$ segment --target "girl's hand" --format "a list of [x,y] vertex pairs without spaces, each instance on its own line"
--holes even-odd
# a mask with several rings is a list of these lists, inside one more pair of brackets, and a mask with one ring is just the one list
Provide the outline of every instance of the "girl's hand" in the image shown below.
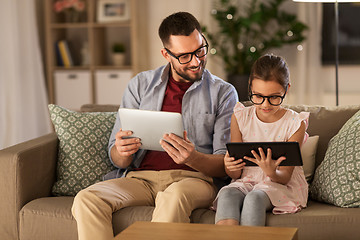
[[263,170],[265,174],[271,178],[275,177],[276,173],[276,171],[281,162],[285,160],[287,158],[283,156],[278,158],[277,160],[273,160],[272,157],[272,152],[270,148],[267,149],[267,154],[265,155],[263,148],[259,148],[259,154],[256,153],[256,151],[252,150],[252,155],[253,153],[254,158],[252,158],[245,156],[244,159],[248,160],[255,163],[256,164]]
[[242,170],[245,166],[246,163],[241,159],[237,159],[237,161],[234,157],[230,157],[228,151],[225,155],[224,160],[225,170],[226,172],[231,178],[236,179],[240,177],[242,172]]

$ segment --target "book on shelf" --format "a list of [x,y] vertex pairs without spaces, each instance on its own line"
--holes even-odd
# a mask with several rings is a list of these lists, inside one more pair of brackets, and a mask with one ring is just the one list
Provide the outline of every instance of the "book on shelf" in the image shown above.
[[57,42],[57,52],[59,52],[59,60],[58,62],[59,66],[63,66],[68,67],[74,66],[73,60],[71,54],[68,43],[66,40],[61,40]]
[[54,45],[56,58],[57,64],[57,66],[64,66],[64,64],[60,51],[58,44],[58,43],[57,41]]

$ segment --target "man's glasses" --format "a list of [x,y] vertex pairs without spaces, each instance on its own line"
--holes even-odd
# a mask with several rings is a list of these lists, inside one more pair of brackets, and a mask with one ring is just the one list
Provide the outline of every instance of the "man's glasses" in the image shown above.
[[258,94],[251,94],[250,96],[250,100],[253,104],[257,105],[261,105],[265,100],[266,98],[270,104],[274,106],[278,106],[282,104],[284,97],[285,99],[286,91],[282,96],[276,95],[269,96],[265,96]]
[[205,45],[200,47],[196,50],[194,52],[179,54],[181,55],[175,56],[169,49],[165,48],[164,48],[168,53],[170,55],[178,60],[180,64],[186,64],[192,61],[193,56],[194,54],[197,58],[201,58],[207,55],[208,51],[208,43],[205,37],[202,34],[202,36],[204,39],[206,44]]

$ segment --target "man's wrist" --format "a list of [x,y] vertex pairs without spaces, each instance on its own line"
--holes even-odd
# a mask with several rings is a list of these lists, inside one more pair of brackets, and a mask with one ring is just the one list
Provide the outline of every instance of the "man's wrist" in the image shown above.
[[111,149],[111,158],[113,163],[117,166],[121,168],[125,168],[130,165],[131,162],[133,158],[133,154],[128,156],[121,156],[117,150],[116,146],[114,145]]
[[195,150],[191,153],[191,154],[187,160],[185,164],[190,167],[195,168],[192,166],[198,162],[198,161],[195,160],[200,157],[201,153]]

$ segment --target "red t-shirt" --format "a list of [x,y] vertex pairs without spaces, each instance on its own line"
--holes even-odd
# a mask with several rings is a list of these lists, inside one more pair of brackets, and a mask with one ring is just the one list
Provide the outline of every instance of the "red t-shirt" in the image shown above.
[[[148,150],[139,167],[133,170],[157,170],[155,171],[164,170],[169,170],[180,169],[193,171],[195,170],[184,164],[179,164],[175,163],[171,157],[164,151],[152,151]],[[174,112],[181,113],[182,102],[183,96],[187,90],[192,84],[191,82],[176,82],[170,75],[165,94],[161,111]]]

